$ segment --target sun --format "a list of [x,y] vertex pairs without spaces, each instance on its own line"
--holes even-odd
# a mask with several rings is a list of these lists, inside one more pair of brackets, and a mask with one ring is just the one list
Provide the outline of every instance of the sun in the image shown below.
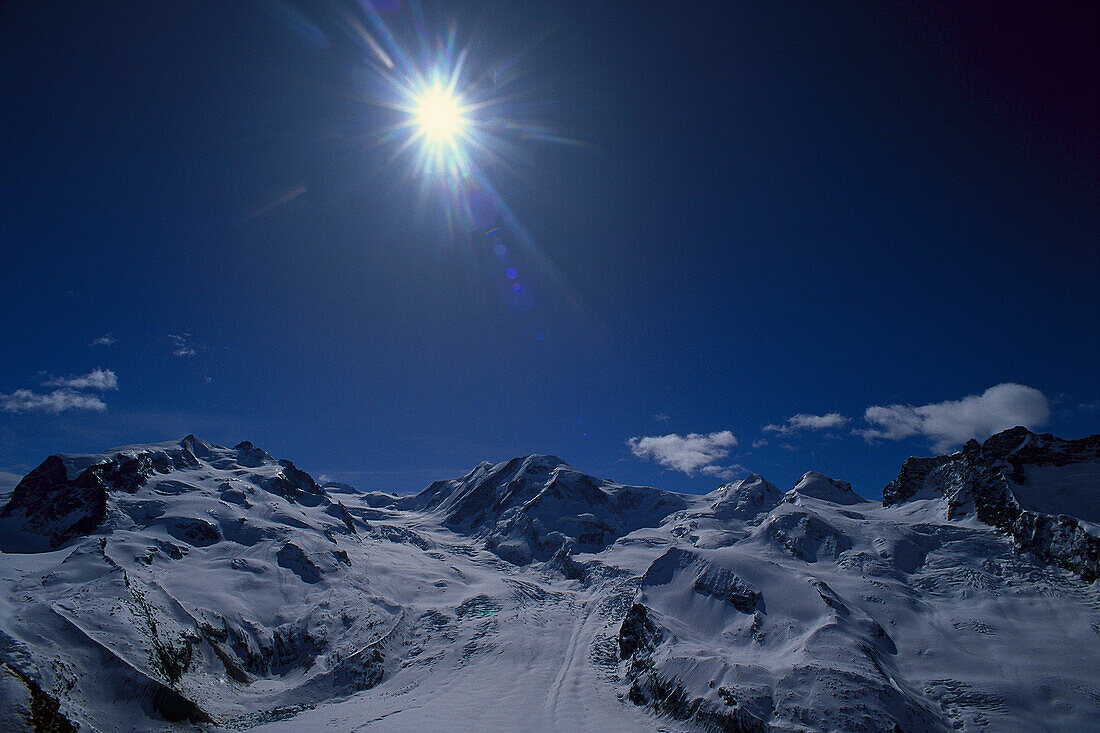
[[467,124],[465,113],[461,97],[452,89],[448,89],[438,82],[426,86],[416,95],[412,109],[413,119],[421,135],[431,144],[453,146],[462,135]]

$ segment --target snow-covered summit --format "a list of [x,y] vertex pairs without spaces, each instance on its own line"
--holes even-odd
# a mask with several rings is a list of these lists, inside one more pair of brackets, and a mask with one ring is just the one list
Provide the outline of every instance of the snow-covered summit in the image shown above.
[[586,475],[555,456],[535,454],[496,464],[483,463],[461,478],[435,482],[419,494],[396,502],[397,507],[431,512],[440,517],[446,526],[458,532],[483,538],[490,550],[510,562],[522,564],[536,560],[547,560],[564,546],[571,552],[592,552],[601,550],[616,539],[640,527],[657,526],[664,517],[687,506],[691,500],[683,495],[646,487],[626,486]]
[[137,525],[161,524],[170,533],[198,534],[219,540],[226,535],[225,522],[210,522],[205,505],[212,501],[230,504],[244,512],[254,502],[272,498],[299,506],[334,505],[322,488],[309,475],[287,460],[278,460],[246,441],[230,449],[208,443],[189,435],[179,441],[126,446],[99,454],[59,454],[51,456],[17,484],[7,505],[0,512],[0,545],[3,549],[60,547],[81,535]]
[[848,482],[831,478],[817,471],[807,471],[785,497],[785,501],[796,502],[803,497],[807,497],[842,505],[862,503],[867,500],[855,493]]
[[712,500],[711,508],[716,516],[728,518],[749,519],[762,512],[769,511],[783,499],[783,493],[759,474],[753,473],[743,479],[721,486],[707,497]]

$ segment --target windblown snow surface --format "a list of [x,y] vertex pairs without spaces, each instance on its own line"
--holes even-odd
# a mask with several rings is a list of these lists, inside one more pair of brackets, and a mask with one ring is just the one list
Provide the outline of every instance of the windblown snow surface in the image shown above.
[[[480,465],[465,477],[437,482],[412,498],[360,492],[341,484],[318,485],[309,475],[247,443],[225,449],[189,437],[180,442],[132,446],[97,455],[52,457],[20,483],[0,519],[0,729],[17,731],[71,724],[93,731],[766,731],[1095,730],[1100,716],[1100,588],[1066,563],[1028,551],[1010,531],[983,521],[946,487],[975,478],[946,458],[891,495],[891,507],[861,498],[845,483],[812,471],[785,493],[756,474],[701,497],[627,486],[586,476],[551,455]],[[1012,476],[1020,504],[1073,523],[1073,501],[1095,522],[1100,473],[1094,454],[1022,467]]]

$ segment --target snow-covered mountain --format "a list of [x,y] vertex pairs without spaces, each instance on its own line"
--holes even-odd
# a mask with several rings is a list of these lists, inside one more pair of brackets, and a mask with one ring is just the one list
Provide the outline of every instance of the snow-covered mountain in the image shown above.
[[899,476],[884,489],[884,504],[890,506],[927,496],[942,499],[949,517],[972,516],[1010,536],[1018,546],[1091,582],[1100,576],[1100,435],[1074,440],[1062,440],[1048,434],[1034,434],[1019,426],[993,436],[982,445],[972,439],[961,451],[952,455],[906,461]]
[[521,565],[536,559],[545,560],[564,547],[571,553],[578,551],[592,552],[601,550],[620,537],[642,527],[655,527],[669,514],[688,506],[690,499],[682,495],[650,488],[625,486],[584,475],[555,456],[532,455],[495,465],[484,462],[463,478],[435,482],[418,495],[395,502],[394,507],[425,512],[439,518],[443,525],[462,534],[484,537],[488,548],[506,560]]
[[189,436],[180,442],[130,446],[98,455],[52,455],[17,486],[0,516],[0,730],[183,731],[663,730],[786,731],[1087,730],[1100,715],[1100,586],[1096,583],[1100,531],[1100,436],[1065,442],[1017,428],[948,456],[909,460],[878,502],[864,500],[847,483],[810,471],[786,493],[756,474],[699,497],[589,477],[553,456],[534,455],[479,467],[408,498],[358,492],[344,484],[319,485],[308,474],[246,442],[226,449]]

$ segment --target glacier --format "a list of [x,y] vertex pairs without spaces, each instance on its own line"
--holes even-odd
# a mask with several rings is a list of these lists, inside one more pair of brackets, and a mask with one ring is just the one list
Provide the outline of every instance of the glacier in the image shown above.
[[1069,441],[1014,428],[946,456],[909,459],[878,502],[862,498],[844,481],[811,471],[786,492],[756,473],[699,496],[590,477],[553,455],[533,455],[478,465],[465,476],[434,482],[416,496],[396,496],[325,482],[245,441],[229,449],[188,436],[180,441],[126,446],[99,454],[50,456],[15,487],[0,517],[0,729],[110,731],[496,731],[897,731],[1088,730],[1100,716],[1100,435]]

